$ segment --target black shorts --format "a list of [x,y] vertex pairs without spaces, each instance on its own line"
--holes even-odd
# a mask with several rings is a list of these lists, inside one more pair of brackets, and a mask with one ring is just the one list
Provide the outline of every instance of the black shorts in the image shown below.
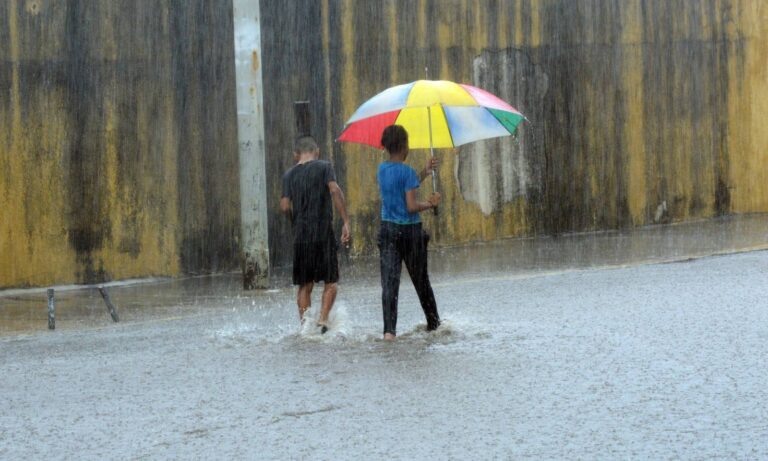
[[320,242],[298,242],[294,243],[293,271],[293,285],[303,285],[312,282],[336,283],[339,279],[339,274],[337,252],[337,246],[334,238],[329,240]]

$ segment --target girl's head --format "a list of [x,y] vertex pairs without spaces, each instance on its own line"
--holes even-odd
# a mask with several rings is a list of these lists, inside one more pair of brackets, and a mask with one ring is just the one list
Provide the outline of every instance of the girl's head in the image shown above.
[[408,134],[404,127],[400,125],[390,125],[385,128],[382,134],[381,143],[389,153],[390,155],[402,153],[407,153],[408,149]]

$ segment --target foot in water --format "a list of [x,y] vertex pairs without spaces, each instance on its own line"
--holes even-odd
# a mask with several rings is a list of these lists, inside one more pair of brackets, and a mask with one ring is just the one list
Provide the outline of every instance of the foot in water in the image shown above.
[[383,337],[384,341],[395,341],[396,337],[394,334],[390,333],[385,333]]
[[323,334],[327,333],[329,330],[329,328],[324,324],[318,323],[317,325],[320,329],[320,333]]

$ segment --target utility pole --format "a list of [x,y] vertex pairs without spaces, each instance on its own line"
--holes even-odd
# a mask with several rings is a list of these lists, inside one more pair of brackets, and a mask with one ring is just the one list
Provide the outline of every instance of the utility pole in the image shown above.
[[234,35],[237,101],[238,138],[239,143],[242,243],[241,252],[244,290],[269,287],[268,207],[265,147],[263,91],[261,57],[261,41],[259,0],[233,0]]

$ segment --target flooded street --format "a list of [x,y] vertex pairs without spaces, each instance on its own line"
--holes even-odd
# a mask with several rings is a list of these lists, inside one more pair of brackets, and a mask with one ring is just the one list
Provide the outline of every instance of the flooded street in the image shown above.
[[46,331],[44,292],[6,293],[0,300],[0,385],[4,409],[0,415],[0,459],[358,459],[378,456],[394,459],[759,459],[768,458],[768,250],[768,221],[764,216],[651,228],[628,233],[612,233],[514,241],[432,252],[433,285],[444,324],[436,333],[424,333],[424,319],[409,279],[402,277],[397,343],[381,342],[380,292],[376,259],[342,263],[342,282],[330,332],[322,336],[311,328],[299,332],[293,290],[280,275],[269,292],[242,292],[237,275],[149,283],[111,288],[112,298],[120,310],[121,322],[113,325],[96,291],[57,291],[57,330]]

